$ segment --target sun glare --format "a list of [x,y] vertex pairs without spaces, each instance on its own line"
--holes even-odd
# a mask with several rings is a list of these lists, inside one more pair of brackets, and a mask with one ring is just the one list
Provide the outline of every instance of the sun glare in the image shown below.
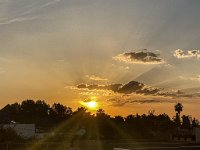
[[88,107],[93,108],[95,108],[97,104],[95,101],[91,101],[89,102],[88,103]]
[[96,101],[90,100],[92,101],[81,101],[80,104],[87,108],[91,110],[95,110],[98,109],[98,103]]

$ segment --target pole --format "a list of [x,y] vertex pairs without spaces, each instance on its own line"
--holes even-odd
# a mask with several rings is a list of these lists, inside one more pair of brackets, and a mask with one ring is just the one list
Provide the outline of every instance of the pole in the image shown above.
[[47,142],[46,146],[47,150],[48,150],[48,146],[49,147]]
[[6,146],[6,149],[9,150],[9,144],[7,142]]

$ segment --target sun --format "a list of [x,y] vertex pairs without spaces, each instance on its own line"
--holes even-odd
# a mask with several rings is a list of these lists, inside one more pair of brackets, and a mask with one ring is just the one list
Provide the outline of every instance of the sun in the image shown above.
[[97,106],[97,102],[93,101],[91,101],[87,103],[88,107],[92,108],[96,108]]
[[80,104],[87,108],[91,110],[97,110],[99,105],[98,102],[92,100],[90,101],[81,101]]

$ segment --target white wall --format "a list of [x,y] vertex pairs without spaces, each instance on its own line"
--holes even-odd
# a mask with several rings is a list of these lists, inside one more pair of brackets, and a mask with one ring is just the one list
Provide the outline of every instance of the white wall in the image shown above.
[[5,128],[10,128],[14,130],[18,135],[26,139],[30,138],[35,137],[35,124],[9,124],[2,126]]

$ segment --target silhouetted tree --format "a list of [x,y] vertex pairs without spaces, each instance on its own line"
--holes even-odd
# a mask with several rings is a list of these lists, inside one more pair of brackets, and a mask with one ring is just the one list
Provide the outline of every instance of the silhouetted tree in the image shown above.
[[179,116],[180,118],[180,114],[183,109],[183,105],[181,103],[177,103],[174,107],[176,112],[177,112]]
[[98,109],[96,113],[96,116],[101,116],[106,115],[104,110],[102,109]]
[[194,118],[192,121],[192,128],[198,127],[199,125],[199,121],[198,120]]
[[86,113],[87,109],[84,107],[78,107],[76,111],[73,113],[82,113],[82,114]]
[[180,117],[177,112],[176,115],[173,119],[175,124],[175,127],[180,127],[181,126],[181,122]]
[[180,114],[183,109],[183,105],[181,103],[177,103],[174,107],[176,114],[175,118],[174,119],[175,125],[176,127],[180,127],[181,123]]
[[182,128],[186,129],[190,129],[191,127],[191,117],[189,116],[183,115],[182,118]]
[[34,123],[36,119],[37,116],[34,114],[36,114],[35,107],[35,101],[33,100],[28,100],[30,99],[23,101],[21,104],[21,122],[24,123]]
[[61,121],[67,118],[72,115],[72,109],[69,107],[67,107],[59,103],[54,103],[51,108],[49,113],[50,117],[54,119],[56,121]]
[[7,129],[2,128],[4,127],[0,127],[0,143],[7,142],[20,142],[24,140],[20,137],[20,136],[16,134],[16,132],[9,128]]
[[16,103],[12,104],[11,105],[9,104],[4,107],[0,112],[0,120],[1,118],[0,122],[4,123],[8,123],[13,120],[14,121],[20,121],[20,118],[21,108],[20,104]]
[[115,137],[115,133],[116,133],[114,130],[111,118],[109,115],[107,115],[103,109],[99,109],[98,111],[97,109],[96,116],[97,123],[99,130],[100,134],[100,138],[105,139],[110,139]]
[[116,124],[122,124],[120,125],[124,124],[124,118],[121,116],[115,116],[113,120],[114,120]]
[[46,101],[38,100],[35,102],[35,110],[36,114],[40,116],[41,117],[47,117],[48,115],[48,111],[50,108],[50,106],[46,103],[44,102]]

